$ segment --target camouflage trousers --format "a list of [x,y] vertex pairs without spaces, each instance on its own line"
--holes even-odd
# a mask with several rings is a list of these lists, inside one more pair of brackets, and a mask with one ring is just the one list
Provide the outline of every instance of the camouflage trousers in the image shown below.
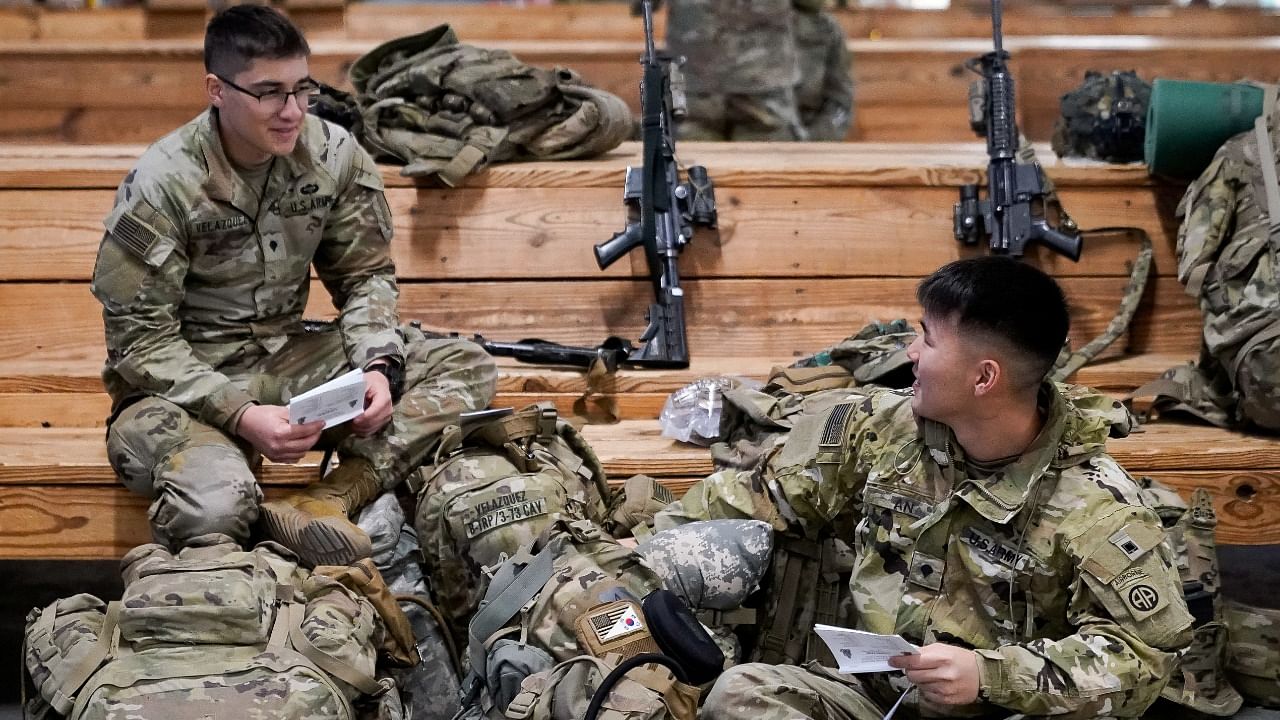
[[[700,720],[796,720],[803,717],[819,720],[882,720],[902,692],[909,692],[893,716],[899,720],[909,720],[920,717],[978,717],[987,720],[1026,720],[1028,716],[1007,711],[993,705],[964,706],[970,713],[951,715],[946,707],[935,705],[921,706],[918,691],[900,674],[866,676],[884,680],[880,692],[872,692],[859,676],[842,674],[815,661],[803,666],[754,663],[735,666],[720,676],[706,698],[699,715]],[[1101,716],[1098,720],[1112,720]]]
[[800,666],[751,663],[732,667],[720,676],[706,698],[699,715],[700,720],[739,720],[746,717],[755,720],[794,720],[803,716],[820,720],[882,720],[888,707],[881,708],[871,697],[857,676],[839,674],[816,663]]
[[786,87],[751,94],[688,94],[687,99],[687,116],[677,127],[680,139],[694,141],[704,140],[725,141],[802,141],[806,139],[806,133],[800,120],[793,89]]
[[[176,549],[191,537],[221,531],[243,544],[257,516],[262,493],[253,474],[262,458],[243,441],[197,420],[178,405],[157,397],[146,397],[125,408],[111,423],[106,437],[110,463],[127,488],[152,500],[148,514],[155,539]],[[380,433],[364,438],[348,435],[345,425],[332,428],[321,437],[321,447],[336,447],[340,457],[359,457],[370,461],[387,488],[394,487],[427,458],[444,426],[454,421],[457,413],[486,407],[495,391],[496,369],[492,359],[476,344],[461,340],[425,338],[418,329],[406,326],[401,329],[406,348],[404,394],[393,410],[391,422]],[[265,405],[285,405],[290,398],[350,370],[339,333],[333,330],[292,336],[278,352],[217,368]]]

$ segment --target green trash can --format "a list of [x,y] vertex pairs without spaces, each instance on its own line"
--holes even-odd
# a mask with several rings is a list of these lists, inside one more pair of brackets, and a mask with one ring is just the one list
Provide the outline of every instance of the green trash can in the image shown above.
[[1253,127],[1254,119],[1263,113],[1264,93],[1263,88],[1247,83],[1214,83],[1156,78],[1153,84],[1146,123],[1144,143],[1144,157],[1150,173],[1181,179],[1195,179],[1208,166],[1217,150],[1228,139]]

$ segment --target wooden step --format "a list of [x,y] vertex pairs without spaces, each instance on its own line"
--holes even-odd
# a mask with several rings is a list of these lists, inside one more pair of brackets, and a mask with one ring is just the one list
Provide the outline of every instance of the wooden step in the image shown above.
[[[205,106],[201,43],[196,39],[126,43],[52,41],[0,43],[0,139],[39,138],[64,142],[149,141],[159,137]],[[1229,81],[1256,74],[1256,68],[1274,65],[1280,58],[1280,38],[1211,39],[1052,35],[1008,38],[1005,47],[1013,53],[1011,67],[1018,84],[1018,126],[1033,140],[1049,139],[1061,95],[1080,84],[1087,69],[1131,68],[1145,78],[1161,77]],[[857,98],[855,125],[849,137],[862,140],[954,141],[972,138],[967,122],[967,89],[973,74],[963,71],[963,62],[991,50],[987,39],[849,40]],[[545,67],[560,65],[575,69],[591,84],[619,95],[637,109],[641,40],[495,41],[485,45],[508,49],[529,64]],[[328,83],[345,87],[348,65],[375,45],[374,40],[317,40],[311,44],[311,74]]]
[[[540,401],[553,401],[563,416],[588,418],[597,421],[656,419],[669,394],[699,377],[720,376],[743,377],[763,381],[772,367],[791,363],[790,357],[773,361],[763,358],[697,358],[688,370],[643,370],[623,369],[588,392],[585,374],[580,371],[520,364],[503,358],[494,407],[520,407]],[[68,375],[42,376],[34,373],[0,378],[0,427],[88,428],[104,427],[111,405],[96,375],[73,377]],[[1117,396],[1155,378],[1166,369],[1187,360],[1171,355],[1142,355],[1085,366],[1073,380]],[[82,386],[78,391],[70,389],[73,383]]]
[[[107,463],[100,430],[7,429],[0,444],[0,556],[7,558],[117,558],[131,547],[148,540],[144,500],[117,486]],[[1267,544],[1280,542],[1280,447],[1274,441],[1204,427],[1163,423],[1150,425],[1143,433],[1109,443],[1112,453],[1134,475],[1151,475],[1187,493],[1198,486],[1213,492],[1220,519],[1218,541],[1227,544]],[[655,476],[681,494],[691,482],[712,470],[707,450],[662,439],[655,421],[630,421],[611,425],[589,425],[583,430],[615,483],[638,471]],[[306,482],[316,471],[317,454],[294,466],[265,465],[261,475],[271,497]]]
[[[980,144],[823,144],[683,143],[678,150],[683,163],[705,165],[717,187],[719,230],[698,232],[681,261],[681,274],[687,278],[923,276],[966,251],[952,236],[952,209],[960,185],[981,180],[987,157]],[[643,275],[646,271],[638,253],[601,273],[589,248],[622,227],[621,186],[627,165],[639,161],[637,144],[629,143],[600,159],[568,163],[517,163],[494,166],[455,189],[415,188],[392,167],[383,167],[397,235],[393,248],[399,274],[406,279],[577,277],[596,279]],[[135,161],[142,148],[0,146],[0,280],[88,280],[116,187]],[[1141,167],[1055,161],[1048,147],[1039,148],[1047,173],[1060,185],[1062,201],[1083,228],[1129,223],[1146,229],[1156,245],[1155,273],[1173,274],[1176,225],[1170,221],[1183,187],[1152,182]],[[1035,247],[1030,256],[1055,275],[1124,276],[1137,250],[1132,244],[1087,240],[1082,261],[1074,264]]]
[[[282,6],[311,38],[338,37],[384,41],[448,22],[466,42],[504,40],[634,40],[640,37],[642,27],[625,2],[513,6],[353,2],[345,5],[339,0],[290,0]],[[1055,5],[1005,7],[1002,22],[1006,37],[1041,35],[1049,27],[1056,34],[1083,35],[1148,35],[1160,37],[1202,37],[1208,32],[1219,38],[1280,35],[1280,15],[1264,8],[1215,8],[1155,6],[1131,10],[1120,8],[1089,8],[1086,13]],[[110,43],[149,39],[202,37],[208,3],[169,3],[152,1],[140,6],[63,10],[38,6],[0,7],[0,41],[92,39]],[[906,38],[990,38],[990,16],[985,7],[953,7],[946,10],[914,10],[899,8],[835,8],[830,11],[850,38],[873,39]],[[665,37],[665,12],[655,14],[655,33],[659,39]],[[327,10],[327,24],[307,12]]]

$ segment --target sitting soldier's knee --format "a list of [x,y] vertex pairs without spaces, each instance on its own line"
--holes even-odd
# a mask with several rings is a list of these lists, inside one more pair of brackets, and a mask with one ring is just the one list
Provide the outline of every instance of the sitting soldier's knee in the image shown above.
[[703,720],[737,719],[742,717],[742,706],[745,700],[757,691],[761,683],[761,670],[770,666],[759,663],[749,663],[731,667],[719,676],[706,697],[699,716]]
[[171,455],[156,472],[158,492],[150,511],[152,529],[156,539],[174,549],[180,548],[191,538],[210,533],[222,533],[230,536],[239,544],[248,542],[251,527],[257,519],[262,493],[244,455],[232,446],[212,445],[198,445],[185,448]]

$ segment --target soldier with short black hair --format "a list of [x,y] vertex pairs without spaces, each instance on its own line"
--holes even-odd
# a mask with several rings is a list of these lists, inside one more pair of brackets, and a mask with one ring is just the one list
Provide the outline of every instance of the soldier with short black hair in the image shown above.
[[739,470],[713,475],[691,490],[673,514],[681,517],[765,515],[812,539],[836,530],[853,551],[850,586],[853,622],[859,630],[898,635],[921,647],[919,653],[890,660],[905,673],[841,675],[814,662],[804,667],[747,663],[725,672],[707,697],[701,717],[776,720],[804,717],[878,720],[905,693],[899,717],[1138,716],[1155,700],[1191,639],[1191,622],[1170,548],[1157,515],[1142,502],[1139,486],[1104,450],[1112,425],[1128,427],[1132,420],[1121,406],[1088,390],[1045,382],[1069,327],[1067,307],[1060,287],[1043,272],[1011,258],[992,256],[951,262],[919,285],[923,331],[906,350],[917,377],[911,390],[853,389],[848,400],[798,420],[784,440],[771,447],[744,490]]
[[[309,73],[307,41],[280,12],[258,5],[230,7],[209,21],[205,42],[207,111],[149,147],[120,186],[99,252],[91,289],[102,304],[108,356],[102,377],[113,402],[107,440],[110,462],[127,487],[152,499],[150,518],[155,538],[175,549],[202,533],[223,532],[243,544],[258,516],[262,494],[252,473],[263,455],[274,462],[294,463],[321,440],[322,423],[291,424],[287,404],[292,397],[357,367],[365,371],[364,411],[336,441],[341,465],[302,493],[263,505],[266,531],[313,564],[344,564],[369,554],[369,538],[348,521],[348,514],[401,481],[425,459],[440,430],[464,411],[486,407],[495,389],[495,364],[477,345],[458,340],[428,340],[416,328],[398,325],[396,277],[389,250],[393,227],[380,173],[347,130],[307,114],[319,86]],[[313,267],[338,312],[329,330],[305,333],[302,321]]]

